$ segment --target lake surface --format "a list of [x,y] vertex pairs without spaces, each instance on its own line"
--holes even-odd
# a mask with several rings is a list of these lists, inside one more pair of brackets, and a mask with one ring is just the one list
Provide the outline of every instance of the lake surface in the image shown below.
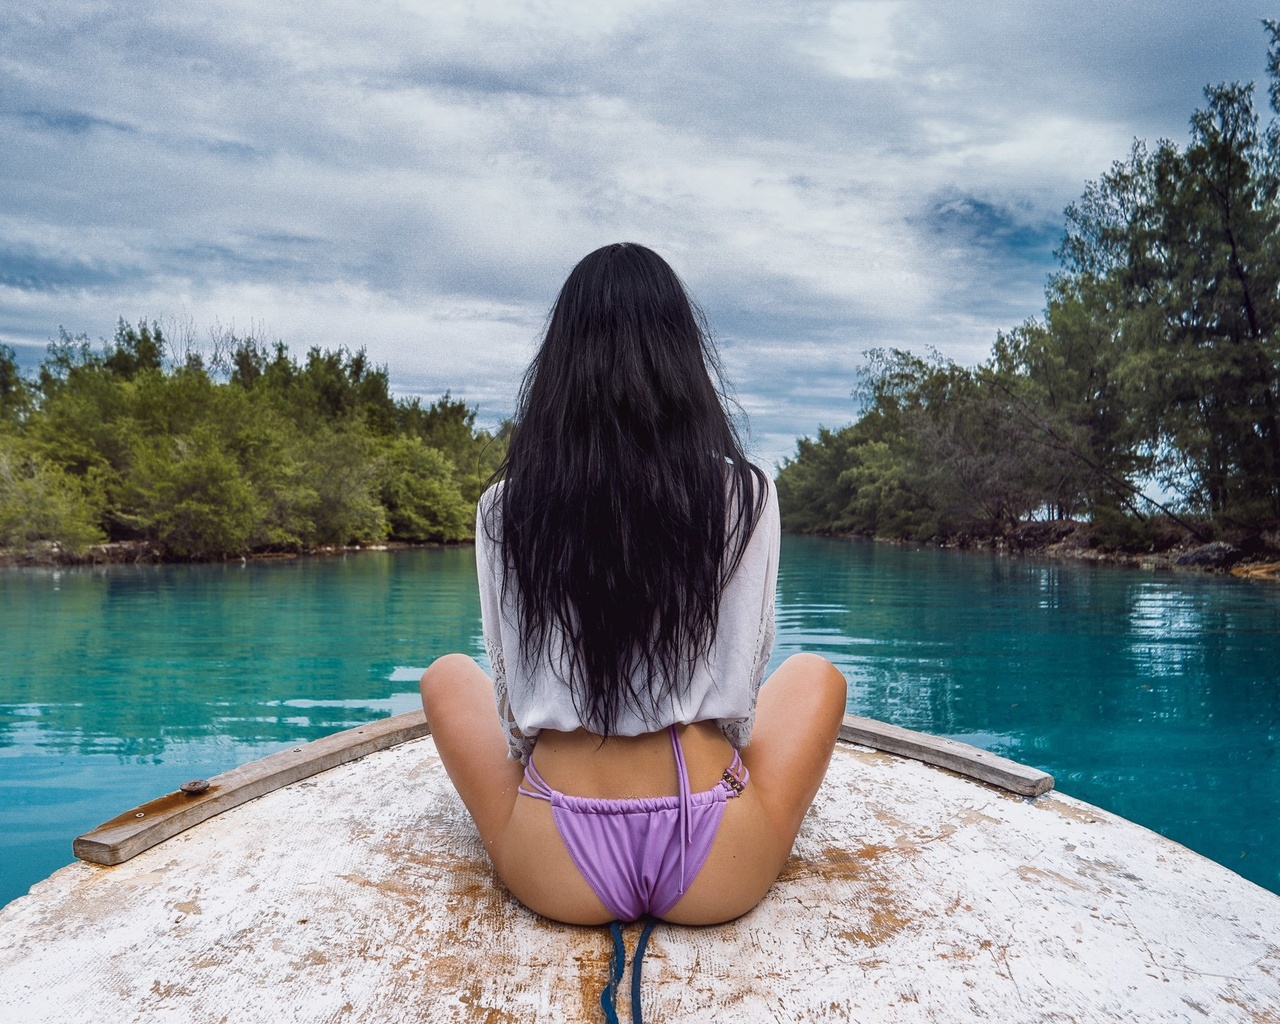
[[[850,711],[975,744],[1054,773],[1059,789],[1134,819],[1280,893],[1280,587],[1263,583],[1020,560],[847,541],[786,537],[780,577],[775,665],[797,650],[815,650],[831,658],[850,679]],[[458,649],[482,657],[473,550],[457,547],[231,565],[0,570],[0,906],[70,860],[70,839],[131,806],[259,756],[375,718],[416,708],[416,677],[435,656]]]

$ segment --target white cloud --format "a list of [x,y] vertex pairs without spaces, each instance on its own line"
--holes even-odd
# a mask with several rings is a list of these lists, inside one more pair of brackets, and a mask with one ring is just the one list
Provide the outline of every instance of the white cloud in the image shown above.
[[628,237],[667,254],[713,317],[766,462],[790,450],[795,436],[850,419],[858,353],[871,345],[932,346],[967,362],[983,358],[996,331],[1037,313],[1061,208],[1140,136],[1181,135],[1204,82],[1260,76],[1265,53],[1259,0],[1226,5],[991,0],[939,5],[917,0],[711,2],[707,0],[295,3],[58,2],[0,9],[0,314],[0,340],[33,342],[67,329],[109,336],[119,315],[266,323],[291,345],[366,345],[404,392],[453,393],[504,415],[548,305],[570,265],[595,246]]
[[823,33],[815,33],[817,39],[800,49],[814,55],[830,70],[843,77],[853,79],[878,79],[899,77],[903,72],[901,65],[904,55],[899,48],[899,30],[907,5],[897,0],[847,0],[830,5]]

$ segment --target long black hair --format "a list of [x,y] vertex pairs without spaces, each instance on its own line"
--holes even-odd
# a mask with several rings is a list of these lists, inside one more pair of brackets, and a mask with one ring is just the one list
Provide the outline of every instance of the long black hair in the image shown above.
[[[714,642],[722,590],[740,560],[765,504],[766,477],[744,457],[736,429],[723,404],[718,361],[704,320],[671,267],[650,248],[621,242],[591,252],[571,271],[550,314],[543,342],[524,378],[504,464],[505,487],[486,528],[505,553],[503,588],[517,587],[522,649],[531,660],[563,642],[573,703],[585,727],[609,736],[626,708],[657,727],[662,707],[686,686],[692,669]],[[500,537],[494,530],[500,503]]]

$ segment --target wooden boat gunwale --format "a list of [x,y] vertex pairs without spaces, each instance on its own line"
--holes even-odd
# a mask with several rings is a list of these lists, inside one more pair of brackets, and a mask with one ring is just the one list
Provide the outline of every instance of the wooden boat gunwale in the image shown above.
[[[355,727],[264,757],[212,777],[200,793],[171,792],[122,813],[73,840],[73,854],[82,861],[107,866],[118,865],[180,833],[215,816],[268,793],[370,754],[431,733],[422,711],[416,710]],[[1035,797],[1051,790],[1054,783],[1050,774],[959,741],[934,736],[847,713],[840,729],[839,739],[947,769],[1022,796]]]

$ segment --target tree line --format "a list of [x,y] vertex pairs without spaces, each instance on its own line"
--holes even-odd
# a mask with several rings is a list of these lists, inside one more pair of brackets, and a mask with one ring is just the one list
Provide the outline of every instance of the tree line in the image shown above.
[[95,349],[86,338],[61,334],[31,380],[21,374],[13,349],[0,344],[0,548],[58,547],[76,552],[105,540],[149,543],[165,558],[213,559],[242,554],[386,541],[458,541],[472,536],[476,500],[504,452],[505,439],[475,427],[475,411],[446,394],[433,404],[391,397],[387,369],[371,364],[364,351],[310,349],[300,362],[284,346],[223,332],[209,360],[193,347],[172,346],[157,323],[120,321],[113,340]]
[[[1058,268],[1047,285],[1045,315],[997,336],[989,360],[969,369],[939,357],[892,350],[869,350],[856,393],[863,412],[853,424],[803,439],[779,473],[778,488],[785,524],[800,531],[836,531],[906,538],[1007,533],[1032,519],[1084,519],[1120,546],[1141,547],[1170,515],[1201,540],[1227,533],[1275,538],[1280,505],[1280,121],[1259,126],[1252,85],[1228,84],[1205,88],[1206,105],[1193,114],[1185,146],[1164,139],[1151,148],[1139,141],[1068,208]],[[1280,115],[1280,23],[1267,21],[1270,110]],[[1151,481],[1170,498],[1157,502],[1142,496]]]

